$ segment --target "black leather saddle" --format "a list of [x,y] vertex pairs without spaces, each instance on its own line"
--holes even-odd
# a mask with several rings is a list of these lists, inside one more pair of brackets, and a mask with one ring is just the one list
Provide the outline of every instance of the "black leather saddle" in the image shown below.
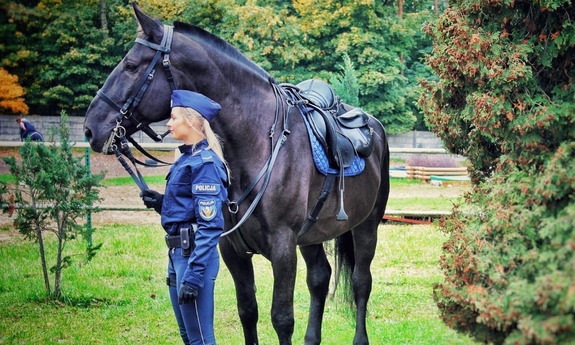
[[360,108],[355,108],[341,102],[330,86],[324,80],[310,79],[296,85],[299,95],[307,101],[307,107],[306,118],[314,134],[327,151],[329,159],[339,168],[347,168],[354,162],[354,156],[367,157],[372,153],[374,145],[373,140],[373,130],[369,125],[369,115]]
[[[344,209],[344,190],[343,186],[344,174],[344,169],[352,165],[356,156],[369,157],[374,149],[373,130],[369,125],[370,116],[361,109],[342,103],[333,90],[326,82],[315,79],[308,79],[296,85],[284,83],[280,85],[294,104],[298,107],[310,128],[309,135],[314,135],[325,149],[331,167],[339,169],[340,184],[339,188],[340,196],[340,210],[336,217],[337,221],[347,221],[348,217]],[[308,231],[318,219],[318,215],[329,194],[335,179],[335,175],[327,174],[320,196],[299,232],[300,237]]]

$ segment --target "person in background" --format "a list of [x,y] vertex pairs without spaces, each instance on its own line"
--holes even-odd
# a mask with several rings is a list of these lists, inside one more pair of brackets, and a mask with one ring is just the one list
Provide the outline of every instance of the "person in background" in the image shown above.
[[43,135],[39,132],[38,132],[33,124],[29,121],[23,118],[17,118],[16,120],[19,125],[21,141],[25,141],[28,138],[33,141],[38,141],[43,142],[44,140]]
[[155,209],[161,216],[161,223],[167,234],[165,239],[169,249],[169,257],[167,283],[169,287],[171,301],[183,342],[187,345],[215,345],[214,324],[214,287],[219,268],[219,253],[216,247],[224,228],[222,208],[227,199],[227,192],[229,172],[224,158],[220,141],[209,125],[222,107],[217,103],[202,94],[185,90],[174,90],[171,97],[172,107],[171,117],[167,125],[174,139],[184,141],[179,149],[182,154],[171,168],[166,180],[165,195],[150,189],[142,191],[141,196],[146,207]]

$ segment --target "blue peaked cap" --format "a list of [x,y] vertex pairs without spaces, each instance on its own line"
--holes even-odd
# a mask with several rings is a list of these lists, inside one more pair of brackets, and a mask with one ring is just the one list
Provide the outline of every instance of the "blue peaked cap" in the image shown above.
[[184,107],[191,108],[195,110],[201,114],[210,123],[221,109],[220,104],[200,93],[194,92],[187,90],[173,90],[171,97],[171,107]]

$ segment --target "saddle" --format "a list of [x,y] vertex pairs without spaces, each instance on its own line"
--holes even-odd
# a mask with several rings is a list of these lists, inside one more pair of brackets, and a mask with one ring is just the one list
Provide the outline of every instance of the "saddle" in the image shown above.
[[[280,85],[287,93],[292,101],[299,109],[307,123],[310,137],[315,136],[324,148],[331,165],[339,170],[340,211],[335,218],[339,221],[346,221],[348,217],[344,209],[344,169],[352,165],[357,156],[366,157],[370,156],[374,149],[373,130],[369,125],[369,115],[362,110],[342,103],[329,85],[321,80],[309,79],[296,85],[284,83]],[[319,199],[299,231],[298,236],[303,236],[315,223],[334,183],[335,175],[327,173]]]
[[296,85],[299,95],[307,101],[308,110],[305,115],[312,132],[325,149],[331,162],[338,168],[347,168],[352,164],[355,156],[368,157],[372,152],[374,147],[373,136],[373,129],[368,125],[369,115],[360,108],[355,108],[342,103],[333,90],[326,82],[315,79],[309,79]]

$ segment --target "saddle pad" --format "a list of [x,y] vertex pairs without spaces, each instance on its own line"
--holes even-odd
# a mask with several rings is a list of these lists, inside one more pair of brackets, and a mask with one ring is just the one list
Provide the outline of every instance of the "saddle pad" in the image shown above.
[[[319,172],[325,175],[331,174],[334,175],[339,175],[339,169],[330,167],[328,158],[324,148],[316,137],[304,116],[302,115],[309,137],[312,150],[312,155],[315,165]],[[356,155],[355,154],[353,162],[349,167],[344,169],[344,176],[356,176],[363,172],[365,165],[365,159]]]

